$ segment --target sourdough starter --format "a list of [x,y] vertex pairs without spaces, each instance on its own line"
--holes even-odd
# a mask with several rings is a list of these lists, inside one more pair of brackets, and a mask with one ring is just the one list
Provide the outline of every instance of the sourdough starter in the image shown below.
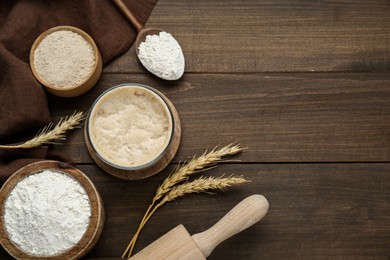
[[156,94],[150,90],[137,86],[122,86],[114,89],[108,92],[97,101],[91,112],[89,123],[89,132],[90,140],[97,153],[107,161],[113,164],[123,167],[136,167],[149,163],[158,157],[164,150],[167,146],[170,140],[172,129],[172,121],[170,113],[164,101]]

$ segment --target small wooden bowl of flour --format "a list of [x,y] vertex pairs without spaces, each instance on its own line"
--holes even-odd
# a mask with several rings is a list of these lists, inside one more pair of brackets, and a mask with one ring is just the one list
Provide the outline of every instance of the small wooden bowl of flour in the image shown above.
[[45,87],[47,91],[55,95],[63,97],[74,97],[83,94],[91,89],[96,83],[100,77],[102,69],[102,60],[100,52],[92,38],[85,32],[75,27],[69,26],[58,26],[50,29],[42,33],[35,41],[30,52],[30,66],[33,73],[37,80]]
[[102,232],[104,221],[104,210],[101,198],[93,184],[86,175],[79,170],[67,164],[55,161],[42,161],[27,165],[16,172],[5,182],[0,191],[0,243],[7,252],[16,259],[79,259],[91,250],[98,240]]
[[129,83],[112,87],[97,98],[90,110],[87,117],[84,131],[87,148],[94,161],[105,171],[119,178],[133,180],[147,178],[159,172],[166,167],[176,154],[180,143],[181,129],[179,116],[175,108],[168,98],[154,88],[139,84]]

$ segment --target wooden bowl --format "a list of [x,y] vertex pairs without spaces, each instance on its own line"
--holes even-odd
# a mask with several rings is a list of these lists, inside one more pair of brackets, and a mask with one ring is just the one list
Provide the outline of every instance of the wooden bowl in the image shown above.
[[[69,26],[58,26],[47,30],[40,35],[35,41],[32,46],[30,53],[30,66],[33,73],[36,78],[45,88],[49,92],[57,96],[64,97],[73,97],[81,95],[85,93],[91,89],[96,83],[100,77],[102,70],[102,58],[99,50],[94,41],[87,33],[80,29],[75,27]],[[92,46],[94,53],[95,59],[95,63],[93,68],[89,75],[82,81],[76,85],[68,87],[61,87],[49,82],[45,79],[39,74],[34,66],[34,53],[36,49],[44,38],[48,35],[56,31],[60,31],[62,30],[66,30],[74,32],[80,35]]]
[[[102,201],[94,185],[86,175],[76,168],[64,163],[56,161],[42,161],[27,165],[14,173],[3,185],[0,191],[0,242],[4,249],[12,256],[17,259],[78,259],[89,252],[97,242],[102,232],[105,218],[104,213],[104,209]],[[9,194],[20,181],[29,176],[43,171],[44,170],[50,170],[68,175],[80,183],[88,195],[91,206],[91,214],[89,226],[82,237],[77,244],[68,250],[58,255],[47,257],[40,257],[31,255],[25,252],[10,240],[4,225],[4,208],[5,202]]]
[[[96,99],[87,116],[84,130],[84,134],[87,148],[91,156],[98,166],[108,173],[119,178],[129,180],[138,180],[153,176],[163,170],[172,160],[176,154],[180,145],[181,133],[181,124],[179,115],[176,109],[172,103],[167,97],[157,90],[151,87],[135,83],[127,83],[116,86],[109,89]],[[109,161],[100,154],[97,151],[92,141],[89,133],[90,129],[90,121],[92,112],[99,99],[109,92],[119,87],[123,87],[125,86],[132,86],[141,87],[156,94],[168,108],[170,114],[172,125],[172,130],[169,142],[162,153],[155,159],[143,165],[134,167],[124,167]]]

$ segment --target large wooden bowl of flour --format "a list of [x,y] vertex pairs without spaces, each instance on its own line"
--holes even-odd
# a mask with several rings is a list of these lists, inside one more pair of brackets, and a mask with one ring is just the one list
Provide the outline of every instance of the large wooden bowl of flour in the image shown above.
[[101,198],[93,184],[86,175],[76,168],[64,163],[53,161],[42,161],[27,165],[16,172],[5,182],[0,191],[0,243],[7,252],[16,259],[79,259],[91,250],[98,240],[102,232],[104,221],[104,210]]
[[70,26],[58,26],[47,30],[38,37],[33,44],[30,53],[30,66],[33,73],[36,78],[45,88],[49,92],[55,95],[63,97],[74,97],[83,94],[91,89],[96,83],[100,77],[102,70],[102,58],[99,50],[93,39],[85,32],[78,28]]
[[149,177],[163,170],[174,157],[180,144],[181,132],[180,118],[174,106],[167,97],[155,89],[144,85],[133,83],[127,83],[110,88],[97,98],[90,110],[87,117],[84,131],[87,148],[91,156],[98,165],[107,172],[122,179],[135,180]]

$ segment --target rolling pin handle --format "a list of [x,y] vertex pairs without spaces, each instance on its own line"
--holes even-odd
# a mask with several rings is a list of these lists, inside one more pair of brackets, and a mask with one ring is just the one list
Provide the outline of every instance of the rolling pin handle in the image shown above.
[[267,213],[269,206],[268,202],[264,196],[256,194],[248,197],[238,204],[213,226],[206,231],[193,235],[192,238],[203,253],[205,257],[208,257],[211,253],[220,243],[234,235],[251,226],[261,220]]

